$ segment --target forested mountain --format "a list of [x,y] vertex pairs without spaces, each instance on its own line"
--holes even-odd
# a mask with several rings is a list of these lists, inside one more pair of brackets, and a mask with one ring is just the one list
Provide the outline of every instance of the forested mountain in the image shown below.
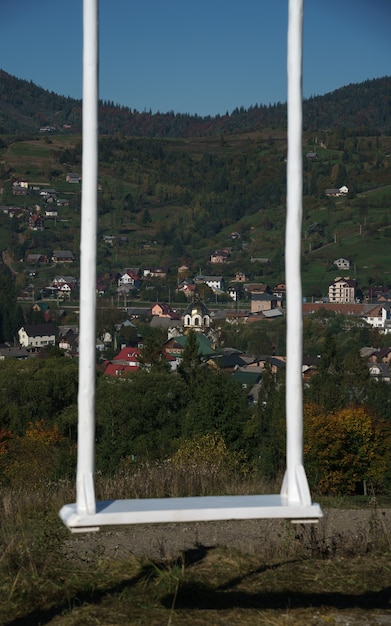
[[[260,128],[286,127],[286,103],[266,104],[256,104],[246,110],[242,107],[224,115],[204,117],[171,111],[166,113],[141,112],[103,100],[100,104],[100,134],[120,134],[131,136],[187,138],[256,130]],[[52,126],[57,132],[80,133],[82,101],[58,95],[39,87],[30,81],[22,80],[0,70],[0,134],[16,134],[37,133],[41,127]],[[346,86],[325,95],[312,97],[304,101],[304,130],[354,128],[379,129],[391,133],[391,76]]]
[[[284,279],[284,257],[287,135],[286,130],[286,107],[282,104],[235,110],[230,115],[205,118],[187,115],[139,113],[107,102],[101,104],[101,135],[99,141],[99,214],[98,273],[116,272],[122,267],[167,266],[171,272],[171,289],[176,288],[174,268],[184,264],[206,272],[223,274],[228,284],[236,272],[245,272],[251,279],[276,284]],[[303,249],[302,269],[304,293],[309,297],[324,297],[336,270],[333,261],[342,256],[354,260],[354,274],[362,289],[372,284],[389,284],[391,132],[391,77],[348,86],[321,97],[314,97],[304,102],[306,129],[303,135]],[[81,103],[55,94],[0,72],[0,175],[1,205],[19,209],[18,220],[10,220],[3,210],[0,249],[8,250],[14,260],[26,259],[29,254],[40,253],[50,258],[53,250],[79,250],[81,185],[68,185],[68,172],[81,174],[82,146],[80,128]],[[39,194],[40,187],[54,188],[61,201],[56,218],[45,219],[44,231],[29,229],[28,213],[46,213],[47,203]],[[229,262],[218,267],[211,260],[212,252],[226,248],[230,251]],[[19,180],[29,181],[28,195],[19,195],[12,183]],[[343,197],[325,192],[345,187],[349,190]],[[23,260],[17,268],[22,274],[25,266]],[[40,133],[41,127],[54,128]]]

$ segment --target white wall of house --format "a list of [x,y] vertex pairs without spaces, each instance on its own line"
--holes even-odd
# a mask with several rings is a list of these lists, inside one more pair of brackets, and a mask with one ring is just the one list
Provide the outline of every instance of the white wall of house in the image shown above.
[[51,345],[55,345],[55,335],[49,335],[29,336],[23,328],[18,331],[19,337],[19,342],[23,347],[28,348],[40,348],[45,347]]
[[374,328],[381,330],[386,334],[391,332],[390,324],[391,316],[391,311],[389,307],[379,307],[378,311],[371,311],[372,315],[365,315],[364,320]]

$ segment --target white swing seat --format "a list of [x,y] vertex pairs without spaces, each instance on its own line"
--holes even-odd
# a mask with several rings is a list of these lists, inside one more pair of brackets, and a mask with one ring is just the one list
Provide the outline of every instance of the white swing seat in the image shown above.
[[96,512],[92,514],[82,514],[78,513],[76,504],[64,505],[60,512],[60,516],[66,526],[73,532],[99,531],[102,526],[124,526],[138,524],[145,524],[191,522],[226,520],[261,519],[288,519],[297,523],[316,523],[322,515],[321,507],[315,503],[307,504],[295,503],[289,503],[285,496],[277,495],[221,496],[213,496],[149,499],[131,499],[104,501],[96,501]]
[[[303,466],[299,465],[296,469],[286,470],[280,494],[257,495],[213,496],[137,499],[123,499],[103,501],[95,501],[94,489],[91,483],[91,476],[87,475],[80,485],[80,490],[85,496],[79,507],[77,503],[64,505],[60,511],[60,516],[66,526],[73,532],[99,531],[101,527],[146,524],[255,519],[287,519],[297,523],[315,523],[324,515],[318,503],[312,503],[305,472]],[[289,493],[296,493],[295,500],[289,497]]]

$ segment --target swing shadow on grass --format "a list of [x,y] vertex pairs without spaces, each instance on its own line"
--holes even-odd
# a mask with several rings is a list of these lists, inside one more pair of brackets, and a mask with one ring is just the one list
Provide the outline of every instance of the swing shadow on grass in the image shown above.
[[[349,613],[350,623],[354,624],[351,615],[361,619],[367,614],[368,623],[373,623],[374,614],[389,610],[391,594],[390,575],[388,555],[378,558],[368,556],[336,561],[297,558],[268,564],[253,555],[246,555],[227,549],[198,546],[171,560],[138,562],[138,571],[129,577],[123,577],[113,585],[113,580],[102,581],[103,571],[86,571],[87,583],[83,582],[81,571],[79,583],[67,600],[45,610],[34,610],[20,617],[4,623],[4,626],[43,626],[52,623],[68,626],[82,623],[109,624],[127,624],[131,618],[137,624],[170,624],[175,617],[176,623],[220,624],[220,619],[239,619],[244,624],[254,623],[255,614],[259,624],[271,624],[270,620],[289,612],[290,624],[302,624],[304,616],[318,612],[325,614]],[[126,569],[126,562],[121,566]]]

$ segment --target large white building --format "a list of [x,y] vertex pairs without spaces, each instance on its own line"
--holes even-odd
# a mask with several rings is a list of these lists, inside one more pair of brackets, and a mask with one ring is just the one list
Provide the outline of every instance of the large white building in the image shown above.
[[49,346],[55,346],[56,342],[57,329],[55,325],[51,323],[44,323],[40,324],[27,324],[20,328],[18,332],[19,340],[20,345],[30,351],[34,351]]
[[343,278],[338,276],[333,282],[329,284],[328,294],[329,302],[340,303],[354,303],[356,299],[356,291],[357,281],[348,277]]

